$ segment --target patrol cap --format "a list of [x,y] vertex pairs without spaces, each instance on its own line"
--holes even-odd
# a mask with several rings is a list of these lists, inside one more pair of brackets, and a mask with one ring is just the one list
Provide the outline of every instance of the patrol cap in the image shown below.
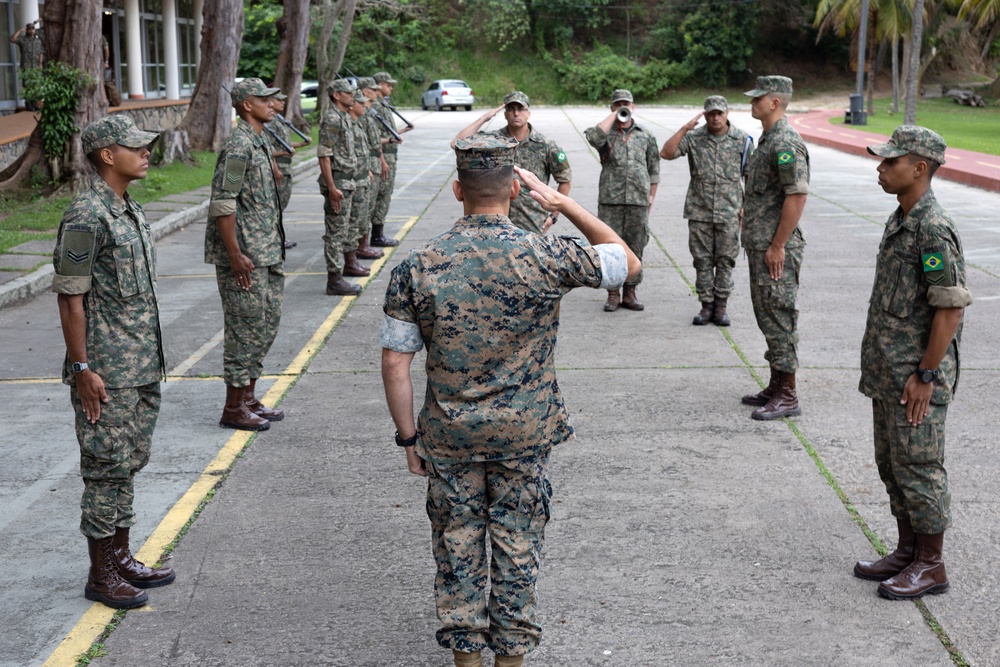
[[247,78],[234,84],[230,91],[232,102],[234,106],[238,105],[249,97],[253,96],[260,97],[270,97],[280,92],[280,88],[270,88],[266,86],[260,78]]
[[530,108],[529,97],[524,93],[520,91],[513,91],[505,96],[503,102],[505,107],[510,104],[518,104],[525,108]]
[[99,149],[116,144],[130,148],[138,148],[150,145],[159,139],[160,135],[156,133],[142,131],[137,128],[132,118],[123,114],[112,114],[91,123],[83,130],[81,137],[84,154],[88,155]]
[[355,88],[349,80],[341,78],[337,78],[328,87],[328,93],[343,92],[354,92]]
[[722,96],[710,96],[705,100],[704,107],[704,111],[707,112],[715,111],[728,112],[728,107],[727,100]]
[[631,103],[634,102],[633,95],[629,90],[623,89],[615,89],[612,95],[611,104],[613,104],[619,101],[626,101]]
[[520,143],[512,137],[485,133],[477,133],[455,142],[457,168],[464,170],[488,170],[514,165],[514,148]]
[[356,89],[354,92],[354,99],[353,97],[354,102],[361,102],[363,103],[368,101],[370,99],[366,96],[365,96],[361,89]]
[[893,158],[908,154],[912,154],[929,159],[940,164],[945,164],[945,154],[946,145],[945,140],[937,133],[925,127],[912,125],[905,125],[896,127],[888,143],[868,146],[867,150],[870,154],[885,158]]
[[373,77],[376,83],[386,83],[393,84],[397,83],[397,80],[393,79],[389,72],[381,71],[374,74]]
[[358,80],[358,89],[372,89],[374,90],[378,88],[378,86],[374,78],[365,76],[367,77],[360,77]]
[[754,89],[744,93],[745,96],[754,98],[773,93],[780,93],[793,94],[793,80],[785,76],[771,75],[769,76],[760,76],[756,78],[756,84]]
[[281,92],[279,92],[274,95],[275,99],[279,100],[284,101],[288,99],[288,96]]

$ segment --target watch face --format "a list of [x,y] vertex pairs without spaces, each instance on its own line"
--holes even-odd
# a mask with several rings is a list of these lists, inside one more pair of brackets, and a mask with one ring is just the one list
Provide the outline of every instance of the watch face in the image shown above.
[[931,383],[935,378],[937,374],[933,371],[927,370],[923,370],[920,374],[920,378],[922,382],[927,383]]

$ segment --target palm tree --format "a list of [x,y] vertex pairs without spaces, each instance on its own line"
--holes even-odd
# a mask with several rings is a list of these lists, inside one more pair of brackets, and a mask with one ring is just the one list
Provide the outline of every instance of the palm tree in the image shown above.
[[963,0],[959,12],[959,18],[973,17],[976,19],[975,26],[979,31],[989,26],[989,31],[984,42],[981,58],[985,59],[1000,27],[1000,0]]
[[908,125],[916,124],[916,103],[918,92],[921,48],[923,33],[924,8],[925,0],[915,0],[913,15],[909,66],[904,117],[904,123]]

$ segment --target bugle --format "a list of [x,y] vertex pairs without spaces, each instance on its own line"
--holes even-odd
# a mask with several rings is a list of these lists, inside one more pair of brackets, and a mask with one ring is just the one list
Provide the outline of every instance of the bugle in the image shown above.
[[625,124],[631,119],[632,113],[631,109],[627,106],[623,106],[618,109],[616,116],[617,121],[621,124]]
[[311,137],[305,134],[301,131],[290,121],[286,119],[283,115],[279,113],[275,113],[274,115],[277,120],[284,124],[292,131],[300,137],[307,143],[311,143]]

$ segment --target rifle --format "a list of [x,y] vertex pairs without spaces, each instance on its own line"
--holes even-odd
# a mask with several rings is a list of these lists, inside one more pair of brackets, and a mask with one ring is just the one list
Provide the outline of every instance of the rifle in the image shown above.
[[[414,128],[413,124],[401,115],[396,108],[389,103],[388,98],[383,97],[384,104],[397,116],[405,123],[410,130]],[[356,79],[358,79],[357,75],[353,73],[350,69],[345,66],[342,68],[347,71],[348,74]],[[393,128],[393,133],[398,140],[401,141],[398,135]],[[385,126],[386,123],[383,118],[383,123]]]
[[305,134],[296,127],[280,113],[275,113],[275,118],[280,122],[286,125],[289,129],[295,133],[308,143],[311,143],[311,138]]
[[385,129],[391,134],[394,140],[398,143],[402,142],[402,138],[392,125],[381,116],[377,112],[373,106],[369,111],[378,122],[382,124]]
[[295,151],[294,148],[278,136],[276,132],[270,127],[265,123],[263,127],[265,131],[267,131],[274,140],[287,152],[294,155]]

